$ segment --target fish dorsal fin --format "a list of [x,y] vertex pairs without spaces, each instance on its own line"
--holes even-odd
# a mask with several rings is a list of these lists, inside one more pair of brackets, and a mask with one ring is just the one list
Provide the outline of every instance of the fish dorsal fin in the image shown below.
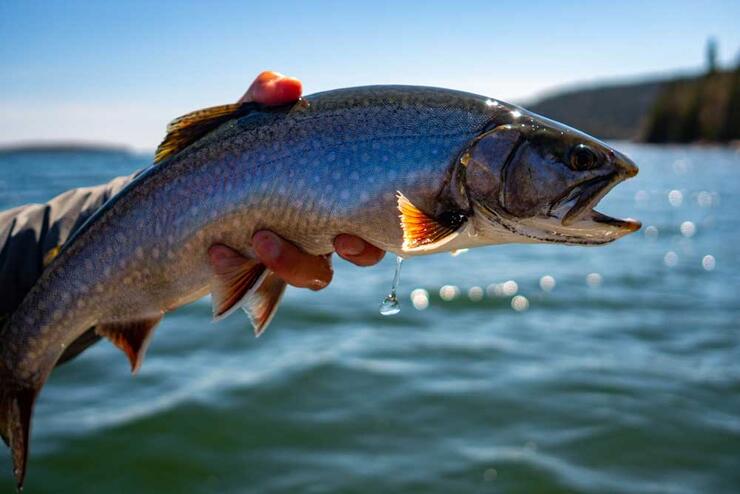
[[466,216],[456,213],[451,215],[447,218],[439,219],[431,217],[419,209],[399,191],[397,195],[397,205],[403,233],[403,243],[402,248],[404,252],[419,252],[436,250],[453,240],[459,235],[459,231],[466,221]]
[[227,121],[248,114],[261,106],[252,102],[223,105],[197,110],[182,116],[170,122],[167,128],[167,135],[155,152],[154,164],[158,164],[167,158],[173,156]]
[[6,444],[10,446],[14,473],[18,490],[22,490],[26,472],[32,414],[35,400],[38,393],[36,389],[11,382],[2,382],[2,389],[0,389],[0,434]]
[[214,322],[223,319],[239,308],[248,295],[257,288],[268,273],[264,265],[257,260],[243,255],[235,250],[223,245],[217,245],[209,248],[209,258],[213,274],[210,283]]
[[275,314],[286,287],[286,282],[274,273],[268,270],[268,274],[262,281],[255,291],[247,296],[241,305],[242,309],[247,313],[254,330],[255,336],[258,337],[265,331]]
[[131,365],[131,370],[134,375],[141,366],[147,349],[155,328],[162,318],[161,314],[152,317],[130,321],[114,322],[110,322],[102,323],[96,326],[96,333],[107,338],[116,346],[125,352]]
[[61,251],[62,246],[61,244],[54,247],[45,253],[43,260],[43,267],[46,268],[58,255]]

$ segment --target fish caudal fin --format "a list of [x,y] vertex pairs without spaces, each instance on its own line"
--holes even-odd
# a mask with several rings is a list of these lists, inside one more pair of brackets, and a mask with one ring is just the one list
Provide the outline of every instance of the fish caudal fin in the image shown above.
[[218,321],[226,317],[239,308],[243,309],[249,316],[257,336],[262,334],[273,317],[286,286],[285,282],[270,271],[261,263],[257,260],[246,256],[226,246],[219,245],[211,248],[209,254],[213,275],[211,282],[211,290],[214,320]]
[[95,329],[98,334],[107,338],[127,355],[131,366],[132,373],[136,374],[140,368],[155,328],[162,318],[161,313],[151,317],[132,321],[114,322],[110,322],[99,324]]
[[[29,444],[31,420],[34,404],[38,391],[32,387],[27,387],[11,382],[0,382],[0,434],[5,442],[11,449],[13,468],[18,490],[22,490],[26,472]],[[0,381],[5,381],[1,377]]]

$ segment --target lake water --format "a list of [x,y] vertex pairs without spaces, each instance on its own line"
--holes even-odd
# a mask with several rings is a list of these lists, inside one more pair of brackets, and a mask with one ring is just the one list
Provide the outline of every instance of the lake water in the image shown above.
[[[611,192],[598,209],[643,220],[643,231],[600,249],[529,244],[476,249],[459,256],[439,255],[405,262],[399,293],[403,310],[392,318],[379,315],[377,306],[390,287],[394,261],[389,255],[378,267],[362,269],[337,261],[334,284],[319,294],[291,288],[269,330],[257,341],[241,313],[214,325],[206,299],[169,314],[157,331],[140,374],[132,379],[126,358],[105,341],[54,373],[37,403],[26,493],[380,493],[586,492],[599,493],[728,493],[740,490],[740,155],[729,148],[653,147],[618,143],[641,167],[640,175]],[[44,153],[0,156],[0,208],[44,200],[71,187],[98,183],[147,165],[148,156]],[[0,492],[13,491],[7,451],[0,453]]]

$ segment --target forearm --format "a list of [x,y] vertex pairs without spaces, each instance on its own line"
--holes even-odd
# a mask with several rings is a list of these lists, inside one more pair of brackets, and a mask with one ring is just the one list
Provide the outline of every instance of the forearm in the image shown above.
[[105,202],[127,184],[133,176],[120,177],[100,186],[73,189],[57,196],[46,203],[25,205],[0,213],[0,318],[13,312],[44,269],[44,257],[59,246]]

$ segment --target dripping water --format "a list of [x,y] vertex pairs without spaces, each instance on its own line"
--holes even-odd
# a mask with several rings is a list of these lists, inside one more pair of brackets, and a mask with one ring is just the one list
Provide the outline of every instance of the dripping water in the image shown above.
[[387,316],[394,315],[401,311],[397,296],[397,290],[400,278],[400,274],[403,258],[399,256],[397,256],[394,276],[390,293],[385,297],[380,306],[379,310],[381,315]]

